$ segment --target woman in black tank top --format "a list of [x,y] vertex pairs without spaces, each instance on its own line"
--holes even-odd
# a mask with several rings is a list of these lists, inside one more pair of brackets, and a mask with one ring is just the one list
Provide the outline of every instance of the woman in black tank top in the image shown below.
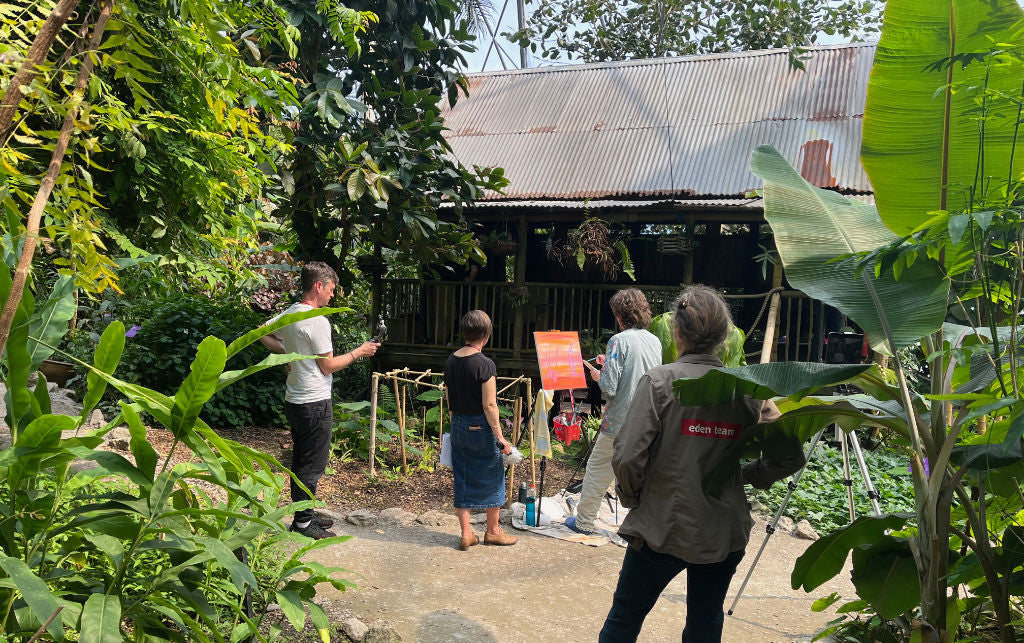
[[460,549],[465,550],[479,542],[470,524],[470,512],[474,509],[486,510],[487,522],[484,544],[492,545],[512,545],[518,539],[505,533],[498,525],[500,507],[505,503],[504,472],[501,454],[511,452],[511,444],[502,436],[496,398],[496,368],[494,362],[481,353],[491,334],[491,320],[484,311],[474,310],[463,316],[459,326],[467,343],[449,357],[445,366],[445,385],[452,416],[451,439],[454,486],[454,503],[461,527]]

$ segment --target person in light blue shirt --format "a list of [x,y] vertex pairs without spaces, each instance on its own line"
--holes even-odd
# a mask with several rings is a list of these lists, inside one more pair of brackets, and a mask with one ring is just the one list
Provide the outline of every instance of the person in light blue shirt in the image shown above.
[[614,480],[612,461],[614,439],[624,421],[638,382],[649,369],[662,364],[662,346],[656,336],[646,330],[651,318],[650,306],[644,294],[639,289],[629,288],[617,292],[611,299],[609,304],[620,331],[610,339],[605,354],[596,360],[603,367],[599,370],[586,361],[591,376],[599,385],[606,401],[602,417],[600,431],[588,461],[576,514],[565,521],[566,526],[575,531],[587,534],[594,532],[594,522],[606,492]]

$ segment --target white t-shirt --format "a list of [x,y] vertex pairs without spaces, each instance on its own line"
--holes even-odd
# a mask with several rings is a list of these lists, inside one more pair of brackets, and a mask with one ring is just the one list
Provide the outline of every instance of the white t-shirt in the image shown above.
[[[325,316],[318,316],[296,322],[278,330],[273,333],[284,345],[286,352],[310,355],[317,355],[333,351],[330,324]],[[303,404],[332,398],[332,374],[324,375],[315,360],[309,359],[292,362],[287,379],[285,401],[295,404]],[[285,314],[314,310],[311,305],[296,302],[285,311],[269,320],[265,325],[272,323]]]

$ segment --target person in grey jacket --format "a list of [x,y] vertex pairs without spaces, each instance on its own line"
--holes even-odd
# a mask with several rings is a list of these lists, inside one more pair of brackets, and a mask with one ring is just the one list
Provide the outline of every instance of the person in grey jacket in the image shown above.
[[626,419],[615,440],[613,462],[620,502],[631,509],[618,533],[629,542],[609,613],[599,636],[600,643],[623,643],[636,641],[645,618],[668,583],[683,570],[688,570],[686,619],[682,637],[683,643],[716,643],[721,641],[724,599],[731,580],[744,553],[752,524],[743,484],[764,488],[798,470],[805,463],[802,451],[795,441],[782,457],[758,459],[745,465],[726,485],[719,498],[703,490],[702,479],[720,463],[733,442],[758,425],[772,422],[780,416],[775,403],[742,396],[729,403],[711,406],[682,406],[673,393],[673,381],[685,377],[699,377],[723,364],[714,354],[732,325],[729,310],[721,296],[709,287],[697,285],[686,288],[676,302],[673,322],[679,357],[675,362],[651,369],[639,382]]
[[638,382],[648,370],[662,363],[662,347],[658,338],[646,329],[651,319],[650,306],[644,294],[634,287],[617,291],[608,302],[620,332],[609,340],[605,354],[597,357],[602,368],[598,370],[585,361],[591,376],[598,384],[606,400],[598,435],[588,459],[576,515],[566,518],[565,526],[582,534],[592,534],[601,503],[614,478],[611,464],[615,436],[624,420]]

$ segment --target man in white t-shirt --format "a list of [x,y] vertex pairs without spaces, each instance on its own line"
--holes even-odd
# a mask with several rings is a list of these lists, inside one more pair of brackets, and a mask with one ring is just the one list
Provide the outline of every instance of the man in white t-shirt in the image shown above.
[[[293,447],[292,472],[313,494],[325,470],[331,448],[333,419],[332,396],[332,374],[349,366],[361,357],[372,356],[380,345],[368,341],[344,355],[334,356],[330,324],[325,316],[318,316],[296,322],[265,336],[260,340],[273,352],[316,355],[320,358],[292,362],[287,379],[285,399],[285,411],[290,425]],[[333,297],[338,280],[336,272],[324,262],[310,262],[303,266],[301,274],[302,300],[267,322],[272,323],[285,314],[308,311],[327,305]],[[328,516],[309,508],[295,513],[291,530],[316,539],[334,536],[328,529],[334,521]],[[312,499],[292,480],[291,497],[293,502]]]

